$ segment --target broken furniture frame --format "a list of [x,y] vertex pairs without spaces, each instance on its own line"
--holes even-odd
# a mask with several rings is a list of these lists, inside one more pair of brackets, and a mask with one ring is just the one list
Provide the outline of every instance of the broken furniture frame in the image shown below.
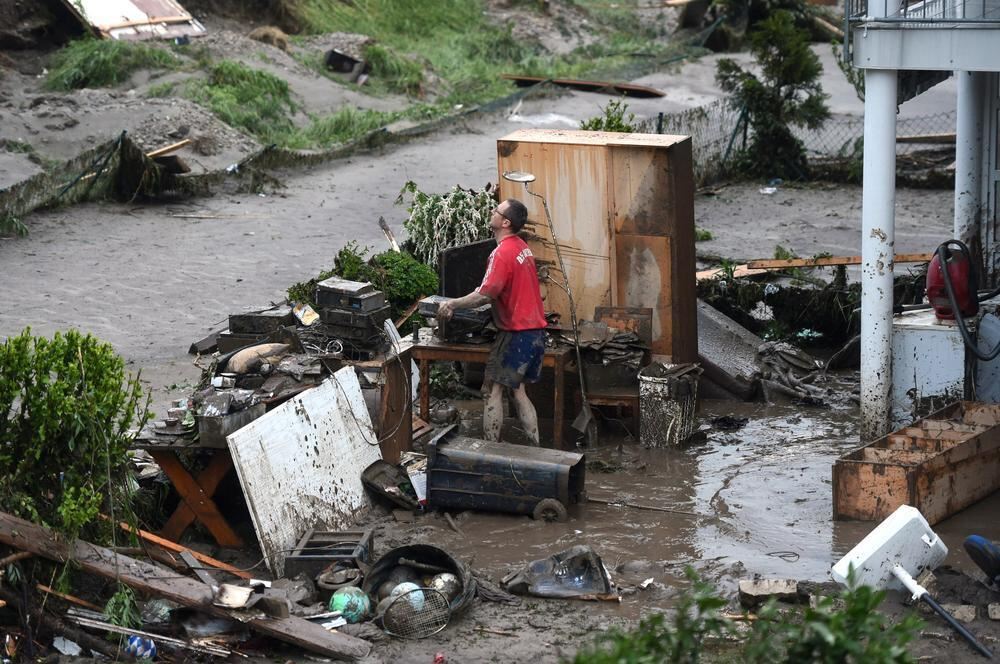
[[[478,345],[468,344],[449,344],[431,340],[422,340],[419,344],[412,347],[413,358],[418,362],[420,370],[420,417],[425,420],[430,419],[430,400],[429,387],[430,363],[437,361],[452,361],[485,364],[488,360],[491,346],[487,344]],[[564,400],[566,367],[570,363],[573,353],[571,348],[546,348],[542,363],[543,368],[552,368],[554,373],[553,408],[553,441],[556,449],[562,449],[564,442]]]
[[[157,445],[147,441],[138,440],[133,443],[133,449],[146,449],[166,475],[182,500],[159,533],[165,539],[179,541],[187,528],[196,521],[203,524],[219,545],[225,548],[242,548],[245,542],[228,523],[215,503],[213,497],[220,483],[233,468],[233,463],[228,449],[191,444],[181,445]],[[179,452],[189,450],[203,450],[212,455],[207,465],[195,477],[182,462]]]

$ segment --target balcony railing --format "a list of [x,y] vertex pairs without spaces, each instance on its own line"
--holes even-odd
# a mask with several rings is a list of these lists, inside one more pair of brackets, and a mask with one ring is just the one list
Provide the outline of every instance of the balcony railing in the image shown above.
[[996,23],[1000,22],[1000,0],[921,0],[917,2],[906,2],[906,0],[845,0],[845,18],[848,26],[867,20],[872,21],[910,24],[914,27],[931,24],[957,24]]

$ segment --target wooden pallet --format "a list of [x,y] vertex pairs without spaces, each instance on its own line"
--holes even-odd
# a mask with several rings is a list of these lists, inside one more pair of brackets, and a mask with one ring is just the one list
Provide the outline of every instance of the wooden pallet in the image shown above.
[[962,401],[950,405],[913,424],[843,456],[833,465],[833,518],[881,521],[903,504],[915,506],[932,525],[978,501],[1000,488],[1000,405]]

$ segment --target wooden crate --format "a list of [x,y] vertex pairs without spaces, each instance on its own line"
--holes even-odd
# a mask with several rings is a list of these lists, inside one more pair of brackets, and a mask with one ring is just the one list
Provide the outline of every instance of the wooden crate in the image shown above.
[[[546,198],[566,263],[567,275],[580,318],[594,320],[597,307],[634,307],[651,309],[652,353],[670,356],[675,363],[697,362],[697,332],[693,200],[694,193],[690,138],[685,136],[561,130],[527,129],[516,131],[497,141],[499,177],[506,171],[529,171],[538,177],[529,188]],[[567,297],[561,288],[563,279],[541,201],[527,193],[522,185],[499,178],[501,199],[515,198],[525,203],[529,212],[529,231],[535,238],[529,242],[537,263],[548,267],[555,286],[542,282],[545,309],[561,312],[564,325],[570,321]]]
[[833,518],[881,521],[901,505],[906,504],[918,508],[930,524],[934,524],[976,502],[1000,488],[1000,405],[961,401],[948,406],[909,426],[892,433],[839,459],[833,467]]

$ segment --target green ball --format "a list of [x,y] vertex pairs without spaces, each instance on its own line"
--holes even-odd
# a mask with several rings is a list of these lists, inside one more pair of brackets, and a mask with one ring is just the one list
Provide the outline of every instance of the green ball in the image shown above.
[[332,596],[329,603],[330,611],[339,611],[344,619],[353,624],[360,622],[366,618],[370,610],[370,600],[368,596],[361,588],[351,586],[338,589]]

